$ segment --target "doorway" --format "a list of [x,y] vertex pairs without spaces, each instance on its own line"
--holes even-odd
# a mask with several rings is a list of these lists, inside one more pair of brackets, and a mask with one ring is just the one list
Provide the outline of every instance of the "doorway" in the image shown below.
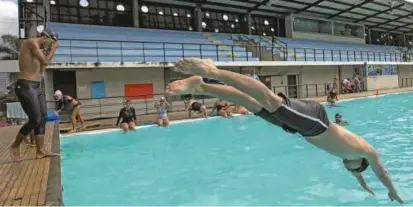
[[74,71],[58,71],[58,70],[53,72],[53,87],[54,91],[59,90],[65,95],[68,95],[76,99],[77,99],[76,80],[76,72]]
[[291,98],[298,98],[298,96],[297,75],[287,75],[288,94],[288,97]]

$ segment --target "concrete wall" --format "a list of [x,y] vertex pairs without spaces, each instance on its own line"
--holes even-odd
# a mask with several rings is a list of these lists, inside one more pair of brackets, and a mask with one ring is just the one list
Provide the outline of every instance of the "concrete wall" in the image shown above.
[[[139,68],[123,69],[120,68],[116,69],[90,69],[76,70],[77,92],[78,99],[82,102],[84,116],[88,119],[102,117],[115,117],[118,115],[119,111],[124,105],[124,85],[129,84],[150,83],[154,84],[154,94],[163,94],[165,85],[164,82],[164,73],[163,68]],[[133,100],[132,104],[137,110],[137,114],[154,113],[153,105],[155,100],[159,100],[162,95],[157,95],[152,98],[154,99],[140,100]],[[114,98],[96,99],[90,100],[91,96],[91,81],[105,81],[105,97],[118,97],[120,98]],[[149,112],[143,109],[149,107]]]
[[1,70],[0,72],[19,72],[18,60],[0,60],[0,70]]
[[314,40],[333,41],[344,42],[348,42],[360,44],[365,44],[365,40],[361,38],[350,37],[338,36],[331,35],[325,34],[312,33],[298,32],[294,31],[292,34],[292,37],[295,38],[305,39]]
[[396,88],[399,87],[399,76],[397,75],[384,75],[380,76],[370,76],[366,77],[367,89],[367,90],[386,89]]

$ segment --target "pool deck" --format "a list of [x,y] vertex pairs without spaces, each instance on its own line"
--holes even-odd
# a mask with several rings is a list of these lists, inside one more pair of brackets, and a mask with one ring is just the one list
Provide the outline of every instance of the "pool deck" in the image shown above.
[[[31,147],[30,145],[22,144],[21,148],[21,152],[23,156],[23,160],[19,162],[14,162],[10,156],[8,148],[13,141],[20,127],[12,127],[0,128],[0,178],[0,205],[5,206],[37,206],[52,205],[54,206],[61,205],[60,170],[60,157],[36,159],[36,152],[35,147]],[[51,150],[54,152],[59,152],[59,141],[58,124],[52,123],[48,123],[46,127],[45,142],[46,149]]]
[[[59,206],[63,205],[62,200],[62,190],[60,168],[60,157],[50,158],[35,159],[36,152],[34,147],[26,145],[21,145],[21,151],[25,158],[20,162],[14,162],[9,155],[8,147],[11,145],[20,127],[16,126],[0,128],[0,196],[0,205],[5,206]],[[59,125],[53,122],[47,124],[45,140],[46,148],[55,152],[60,152]],[[338,99],[342,100],[376,95],[376,91],[340,95]],[[168,114],[171,120],[180,120],[188,118],[186,112],[173,112]],[[384,90],[379,91],[380,94],[384,94],[411,91],[413,91],[413,87],[408,88],[403,88]],[[155,115],[146,115],[138,117],[138,121],[154,121]],[[108,120],[100,120],[99,123],[104,124],[112,124],[116,122],[116,119],[110,119]],[[322,102],[326,101],[326,97],[317,97],[308,99]],[[95,122],[87,122],[90,124],[97,123]]]

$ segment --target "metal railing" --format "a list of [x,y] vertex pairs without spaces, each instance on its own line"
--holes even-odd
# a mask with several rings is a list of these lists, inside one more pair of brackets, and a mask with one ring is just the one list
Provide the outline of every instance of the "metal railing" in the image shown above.
[[[124,97],[126,96],[107,97],[100,99],[77,99],[82,105],[82,114],[86,120],[116,118],[118,115],[120,110],[124,105],[126,99],[131,100],[131,106],[134,107],[137,115],[142,115],[155,114],[156,110],[154,106],[155,102],[165,95],[163,94],[149,94],[145,95],[133,96]],[[290,86],[277,86],[270,88],[275,93],[281,92],[292,98],[308,98],[327,95],[328,92],[327,87],[328,83],[324,84],[306,84]],[[174,112],[185,112],[185,105],[183,101],[190,95],[182,95],[178,96],[167,97],[167,101],[171,104],[171,108],[167,111]],[[212,108],[217,98],[200,95],[196,95],[194,99],[203,104],[208,108]],[[70,110],[65,110],[61,115],[61,121],[65,122],[70,121]],[[55,110],[56,105],[56,101],[48,101],[47,104],[49,110]]]
[[233,44],[215,44],[193,43],[155,42],[133,41],[86,40],[82,39],[61,39],[61,45],[58,50],[66,50],[66,52],[58,52],[54,55],[58,60],[62,57],[66,60],[60,62],[84,62],[85,58],[93,59],[99,62],[174,62],[185,57],[196,57],[206,59],[212,59],[216,61],[257,61],[261,60],[272,61],[286,60],[291,61],[379,61],[394,62],[398,61],[405,62],[410,62],[412,59],[410,54],[398,52],[383,52],[371,51],[349,50],[335,50],[311,48],[293,48],[269,46],[244,46]]

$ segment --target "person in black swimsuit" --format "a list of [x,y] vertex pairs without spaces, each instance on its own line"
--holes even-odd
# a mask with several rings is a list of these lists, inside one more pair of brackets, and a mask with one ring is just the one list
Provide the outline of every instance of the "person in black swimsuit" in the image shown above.
[[134,130],[135,130],[136,125],[135,123],[137,119],[135,111],[135,109],[129,105],[131,105],[131,103],[128,99],[126,102],[126,106],[120,110],[119,115],[117,119],[116,125],[118,128],[120,120],[122,120],[121,123],[121,127],[125,132],[129,130],[127,129]]
[[192,118],[192,111],[197,112],[202,115],[203,118],[208,118],[206,106],[201,103],[197,102],[193,97],[191,97],[186,101],[184,101],[184,102],[186,106],[186,111],[188,111],[188,117],[191,118]]
[[[50,63],[58,46],[58,34],[51,30],[45,30],[40,32],[39,36],[22,41],[19,50],[19,70],[18,79],[15,85],[15,92],[24,111],[27,115],[29,120],[19,131],[13,143],[9,149],[13,160],[17,161],[21,161],[20,146],[23,140],[33,131],[36,144],[36,157],[40,158],[59,155],[46,150],[44,145],[45,125],[46,125],[47,111],[45,95],[41,88],[41,75]],[[43,52],[41,48],[44,48]]]
[[342,117],[343,116],[339,113],[336,113],[335,116],[335,123],[341,126],[349,125],[348,124],[348,122],[343,120]]
[[212,113],[216,111],[218,115],[223,117],[228,118],[232,117],[232,113],[233,107],[228,104],[228,102],[223,100],[224,99],[220,99],[215,102],[213,111]]
[[[195,58],[185,58],[175,63],[174,70],[187,74],[196,75],[186,79],[174,81],[167,85],[165,91],[165,95],[174,95],[187,94],[206,95],[224,99],[236,104],[242,105],[257,116],[289,133],[297,133],[303,136],[305,140],[320,149],[340,158],[343,162],[344,166],[366,191],[374,195],[373,191],[364,180],[362,173],[370,166],[380,182],[385,186],[388,191],[388,196],[391,201],[403,202],[391,180],[380,159],[379,153],[365,139],[329,120],[328,115],[323,105],[315,101],[291,99],[282,93],[275,93],[261,82],[237,73],[222,69],[218,69],[212,60],[208,60]],[[220,80],[228,85],[217,85],[204,83],[202,77]],[[304,159],[317,159],[317,157],[307,157]],[[272,137],[271,130],[265,133]],[[279,133],[279,130],[273,133]]]
[[327,98],[327,102],[331,104],[331,105],[335,105],[336,101],[338,101],[338,95],[336,90],[334,89],[332,89],[328,94]]
[[75,132],[76,130],[76,123],[78,118],[81,124],[81,129],[86,129],[83,117],[81,111],[81,103],[73,98],[67,95],[63,95],[61,91],[60,90],[56,90],[55,95],[54,93],[55,98],[58,102],[57,111],[54,113],[57,114],[66,109],[67,107],[72,106],[73,110],[71,115],[72,125],[72,130],[68,133]]

